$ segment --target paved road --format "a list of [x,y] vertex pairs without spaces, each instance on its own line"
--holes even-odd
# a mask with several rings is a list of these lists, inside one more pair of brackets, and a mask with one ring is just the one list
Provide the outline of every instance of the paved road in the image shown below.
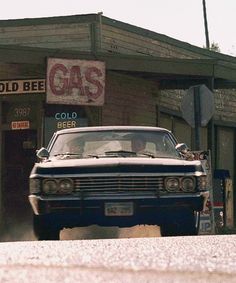
[[5,242],[0,243],[0,282],[8,283],[25,282],[29,283],[34,282],[83,283],[94,282],[98,283],[102,282],[117,283],[173,282],[194,282],[221,283],[236,282],[236,235],[220,235],[216,236],[176,237],[171,238],[165,237],[127,238],[117,239],[101,239],[49,241],[43,241],[39,242],[35,241]]

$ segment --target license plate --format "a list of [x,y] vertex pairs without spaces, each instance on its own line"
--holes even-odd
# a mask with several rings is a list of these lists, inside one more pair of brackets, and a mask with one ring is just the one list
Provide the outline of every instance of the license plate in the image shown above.
[[133,203],[131,202],[124,202],[120,203],[105,203],[105,216],[132,216],[134,212],[133,205]]

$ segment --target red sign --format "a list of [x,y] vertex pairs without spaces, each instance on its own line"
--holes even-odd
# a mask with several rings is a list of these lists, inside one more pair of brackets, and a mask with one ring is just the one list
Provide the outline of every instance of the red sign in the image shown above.
[[77,60],[71,59],[67,59],[49,58],[47,66],[47,103],[54,104],[84,105],[99,106],[104,105],[105,81],[105,63],[98,61]]
[[11,123],[11,128],[12,130],[16,130],[29,129],[30,127],[30,122],[28,121],[14,121],[12,122]]

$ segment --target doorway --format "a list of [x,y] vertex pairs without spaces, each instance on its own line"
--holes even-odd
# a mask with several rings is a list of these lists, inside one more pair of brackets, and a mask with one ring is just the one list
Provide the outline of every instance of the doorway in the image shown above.
[[3,204],[3,221],[6,228],[18,223],[31,221],[31,209],[28,201],[29,183],[28,179],[31,170],[36,160],[36,156],[35,153],[37,145],[37,130],[14,130],[12,131],[5,131],[3,134],[3,170],[2,174],[3,184],[2,196]]

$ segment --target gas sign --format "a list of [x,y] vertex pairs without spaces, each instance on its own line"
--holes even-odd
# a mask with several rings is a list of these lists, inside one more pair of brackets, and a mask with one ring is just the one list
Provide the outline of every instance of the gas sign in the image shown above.
[[100,106],[104,104],[105,82],[105,63],[98,61],[77,60],[71,59],[67,59],[49,58],[47,66],[47,103],[52,104],[82,105]]

